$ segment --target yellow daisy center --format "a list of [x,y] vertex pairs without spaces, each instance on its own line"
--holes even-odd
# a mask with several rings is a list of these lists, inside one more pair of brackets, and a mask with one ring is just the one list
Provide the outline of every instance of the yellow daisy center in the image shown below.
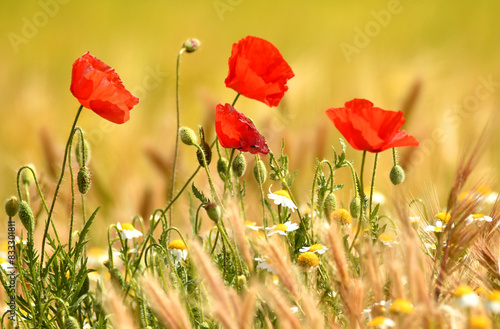
[[280,196],[286,197],[286,198],[291,200],[289,193],[285,190],[279,190],[273,193]]
[[395,300],[394,301],[390,307],[390,312],[395,313],[409,314],[413,313],[414,309],[413,305],[408,301],[409,300],[399,298]]
[[391,242],[393,241],[393,237],[385,233],[381,233],[383,234],[380,234],[379,239],[384,242]]
[[312,252],[320,250],[322,250],[325,248],[320,244],[315,244],[311,246],[310,245],[309,251]]
[[318,266],[320,262],[319,257],[314,253],[309,251],[304,253],[303,253],[297,258],[297,262],[300,266],[307,267],[313,267]]
[[473,214],[472,217],[473,219],[477,219],[484,218],[484,215],[482,214]]
[[470,287],[466,285],[460,285],[455,289],[454,294],[455,297],[462,297],[462,296],[474,293],[474,292],[471,287]]
[[450,213],[446,212],[441,212],[437,214],[436,215],[435,217],[440,220],[444,223],[448,223],[450,219],[451,216]]
[[369,321],[367,325],[370,327],[378,327],[384,324],[384,323],[386,319],[384,316],[378,316]]
[[486,329],[491,327],[491,321],[487,316],[483,315],[474,315],[470,317],[469,324],[470,328],[479,329]]
[[123,230],[130,231],[134,231],[135,229],[133,225],[129,223],[122,223],[124,224],[120,224],[122,229]]
[[491,292],[492,293],[488,295],[488,299],[491,301],[500,302],[500,292],[499,290],[495,290]]
[[488,186],[482,185],[478,187],[476,191],[483,196],[487,196],[493,192]]
[[7,263],[8,263],[7,260],[6,260],[2,257],[0,257],[0,264]]
[[277,224],[274,229],[277,230],[281,231],[286,232],[286,231],[288,228],[288,226],[284,224]]
[[170,249],[186,250],[187,249],[185,244],[182,239],[178,239],[171,241],[169,245],[168,246],[169,250]]
[[254,222],[246,221],[245,220],[244,225],[249,226],[255,227],[256,225],[256,223]]
[[351,214],[345,209],[341,208],[336,210],[335,210],[332,215],[333,219],[342,223],[346,224],[350,224],[352,222],[352,218]]

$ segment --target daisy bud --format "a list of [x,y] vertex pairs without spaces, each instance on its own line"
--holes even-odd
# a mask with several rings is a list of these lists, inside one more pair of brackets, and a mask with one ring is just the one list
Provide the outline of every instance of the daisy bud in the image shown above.
[[234,159],[232,164],[232,168],[234,173],[236,176],[237,177],[241,177],[244,175],[246,168],[246,160],[243,154],[241,153],[239,153]]
[[227,169],[228,171],[228,166],[229,164],[227,159],[225,158],[219,158],[218,162],[217,163],[217,170],[220,177],[223,181],[225,181],[226,175]]
[[11,196],[10,198],[6,200],[5,205],[5,210],[8,216],[10,217],[14,217],[17,213],[19,209],[19,203],[18,199],[14,196]]
[[19,217],[24,227],[25,227],[28,232],[33,232],[34,230],[34,216],[32,211],[29,205],[26,201],[21,201],[20,205],[19,206]]
[[183,46],[189,54],[190,53],[195,51],[200,47],[201,43],[198,39],[193,38],[189,38],[184,42]]
[[259,159],[255,164],[253,170],[254,176],[257,182],[261,184],[265,183],[267,176],[267,171],[265,165],[263,161]]
[[204,154],[207,166],[211,163],[212,155],[212,151],[208,143],[204,142],[200,145],[203,150],[203,153],[198,149],[196,153],[198,162],[200,166],[204,166],[203,161],[203,155]]
[[113,268],[109,270],[111,280],[118,284],[121,287],[119,288],[123,288],[125,284],[125,280],[122,273],[121,272],[118,268]]
[[78,322],[74,317],[70,316],[69,315],[64,323],[64,329],[80,329],[80,326]]
[[181,127],[179,130],[180,137],[182,142],[187,145],[192,145],[197,144],[197,137],[194,131],[191,129],[187,127]]
[[351,214],[353,218],[359,218],[361,211],[361,201],[359,197],[356,197],[355,199],[354,197],[350,203],[350,205],[349,209]]
[[210,203],[204,207],[210,219],[216,223],[219,221],[222,216],[222,214],[220,206],[216,203]]
[[337,205],[337,202],[336,197],[334,193],[329,193],[325,199],[323,206],[323,210],[326,217],[327,218],[329,219],[332,214],[336,209]]
[[395,166],[393,166],[390,172],[390,179],[393,185],[397,185],[402,183],[405,179],[405,174],[404,170],[401,166],[397,165]]
[[89,188],[91,183],[91,179],[89,170],[87,166],[82,166],[79,171],[77,177],[77,181],[78,189],[81,194],[86,194]]
[[82,144],[82,138],[77,138],[77,142],[75,148],[75,155],[77,162],[81,168],[82,167],[88,165],[88,164],[90,160],[90,147],[88,142],[84,139]]
[[[34,182],[34,177],[32,171],[26,168],[22,170],[21,177],[22,184],[29,185]],[[36,172],[34,167],[32,164],[28,165],[28,166]]]

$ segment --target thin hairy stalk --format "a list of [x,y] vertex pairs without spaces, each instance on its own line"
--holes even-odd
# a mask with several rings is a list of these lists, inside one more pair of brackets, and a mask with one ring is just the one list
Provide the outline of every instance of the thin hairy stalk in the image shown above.
[[361,226],[363,226],[364,208],[365,197],[364,190],[363,177],[364,171],[364,167],[366,156],[366,152],[368,151],[363,151],[362,161],[361,166],[360,177],[359,181],[360,185],[359,192],[360,193],[361,209],[359,221],[356,233],[349,248],[348,252],[350,253],[361,230]]

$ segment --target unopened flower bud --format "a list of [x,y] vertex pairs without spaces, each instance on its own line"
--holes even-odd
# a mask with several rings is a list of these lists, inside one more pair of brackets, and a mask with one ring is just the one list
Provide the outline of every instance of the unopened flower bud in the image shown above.
[[246,168],[246,160],[243,154],[241,153],[239,153],[234,159],[232,164],[232,168],[234,173],[236,177],[241,177],[244,175]]
[[354,218],[358,218],[360,217],[361,209],[361,201],[359,197],[356,197],[355,199],[354,197],[350,203],[349,209],[352,217]]
[[[34,178],[33,173],[30,169],[26,168],[25,167],[22,171],[21,176],[21,180],[23,184],[28,185],[32,184],[34,182]],[[34,165],[31,164],[27,166],[30,167],[36,173]]]
[[189,38],[184,42],[183,46],[186,50],[186,51],[190,53],[195,51],[200,47],[201,43],[198,39],[193,38]]
[[390,172],[390,179],[393,185],[397,185],[402,183],[405,179],[405,174],[404,169],[400,166],[398,165],[394,165],[396,166],[393,166]]
[[90,172],[87,166],[82,166],[79,171],[77,177],[77,181],[78,189],[81,194],[86,194],[89,188],[91,183],[91,179]]
[[204,154],[205,155],[205,159],[207,166],[211,163],[212,155],[212,151],[208,143],[204,142],[203,143],[201,146],[202,150],[203,148],[203,154],[200,150],[199,148],[196,153],[198,162],[200,166],[204,166],[203,161],[203,155]]
[[5,205],[5,210],[8,216],[10,217],[14,217],[17,213],[19,209],[19,202],[17,198],[18,197],[12,196],[6,200]]
[[123,275],[119,269],[117,268],[113,268],[109,270],[111,280],[120,286],[120,288],[123,288],[125,284],[125,280]]
[[68,316],[64,323],[64,329],[80,329],[80,326],[78,322],[74,317],[70,316]]
[[337,205],[337,202],[336,197],[334,193],[329,193],[325,199],[324,201],[323,208],[324,213],[326,218],[329,219],[330,219],[331,216],[336,209]]
[[218,162],[217,163],[217,170],[220,177],[223,181],[225,181],[226,175],[228,168],[229,164],[227,159],[225,158],[219,158]]
[[77,162],[78,163],[80,167],[87,166],[90,160],[90,147],[88,142],[84,139],[82,144],[82,138],[77,137],[77,142],[75,148],[75,155]]
[[30,234],[34,231],[34,216],[30,206],[29,205],[26,201],[21,201],[19,207],[19,217],[23,225]]
[[222,216],[222,212],[220,206],[216,203],[210,203],[204,207],[210,219],[216,223],[219,221]]
[[197,137],[194,131],[191,129],[187,127],[181,127],[179,130],[180,137],[182,142],[187,145],[192,145],[197,144]]
[[259,159],[260,160],[256,161],[253,169],[254,176],[257,182],[261,184],[265,183],[267,176],[267,171],[265,165],[263,161]]

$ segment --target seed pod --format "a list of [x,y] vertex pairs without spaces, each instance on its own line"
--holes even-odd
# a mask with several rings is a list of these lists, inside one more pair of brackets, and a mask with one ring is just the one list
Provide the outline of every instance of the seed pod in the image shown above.
[[228,171],[228,166],[229,164],[227,159],[225,158],[219,158],[218,162],[217,163],[217,170],[220,177],[223,181],[225,181],[226,175],[227,169]]
[[359,197],[356,197],[355,199],[354,197],[350,203],[349,209],[352,217],[355,218],[359,218],[361,211],[361,201]]
[[219,221],[222,216],[222,214],[220,206],[216,203],[212,202],[205,206],[205,209],[210,219],[216,223]]
[[235,175],[238,178],[243,176],[245,172],[246,168],[246,160],[243,154],[241,153],[239,153],[234,159],[232,164],[232,168]]
[[405,179],[405,174],[404,170],[401,166],[397,165],[395,166],[393,166],[390,172],[390,179],[393,185],[397,185],[402,183]]
[[78,322],[74,317],[70,316],[68,316],[65,321],[64,324],[64,328],[67,329],[80,329],[80,326]]
[[20,205],[19,206],[19,217],[21,221],[21,222],[30,235],[34,230],[34,216],[32,211],[29,205],[26,201],[21,201]]
[[78,189],[81,194],[86,194],[89,188],[90,188],[91,180],[90,172],[87,166],[82,166],[79,171],[77,177],[77,181]]
[[[212,155],[212,151],[208,143],[207,143],[203,141],[202,145],[200,145],[203,150],[204,156],[205,154],[205,159],[207,166],[211,163]],[[200,166],[204,167],[203,160],[203,156],[202,152],[198,149],[196,153],[198,162]]]
[[254,176],[257,182],[261,184],[265,183],[267,176],[267,171],[265,165],[263,161],[259,159],[260,160],[256,161],[253,169]]
[[87,166],[90,160],[90,148],[89,144],[87,140],[83,139],[83,144],[81,141],[82,139],[78,137],[77,142],[75,148],[75,155],[77,162],[78,163],[80,167]]
[[187,145],[192,145],[197,144],[197,137],[194,131],[191,129],[187,127],[181,127],[179,130],[179,134],[182,142]]
[[5,210],[8,216],[10,217],[14,217],[17,213],[19,209],[19,203],[18,199],[14,196],[11,196],[10,198],[6,200],[5,205]]
[[330,217],[336,209],[337,205],[337,202],[336,197],[334,193],[329,193],[325,199],[323,206],[323,210],[326,218],[329,219],[330,219]]

